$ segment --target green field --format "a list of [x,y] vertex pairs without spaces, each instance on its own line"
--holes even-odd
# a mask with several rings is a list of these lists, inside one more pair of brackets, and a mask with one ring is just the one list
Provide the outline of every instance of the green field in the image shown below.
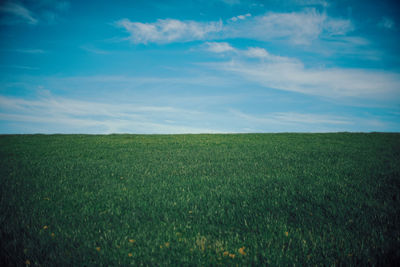
[[0,135],[0,153],[1,211],[0,215],[1,265],[63,266],[170,265],[264,265],[279,266],[336,265],[340,266],[363,265],[383,266],[393,264],[400,260],[400,134],[363,133],[334,133],[330,134],[246,134],[222,135]]

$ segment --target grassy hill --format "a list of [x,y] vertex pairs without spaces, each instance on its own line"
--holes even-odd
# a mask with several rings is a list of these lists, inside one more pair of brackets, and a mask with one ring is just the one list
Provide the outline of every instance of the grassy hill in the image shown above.
[[333,133],[329,134],[264,134],[194,135],[0,135],[0,217],[1,263],[11,265],[73,266],[126,265],[257,265],[286,266],[329,265],[388,265],[400,260],[400,134]]

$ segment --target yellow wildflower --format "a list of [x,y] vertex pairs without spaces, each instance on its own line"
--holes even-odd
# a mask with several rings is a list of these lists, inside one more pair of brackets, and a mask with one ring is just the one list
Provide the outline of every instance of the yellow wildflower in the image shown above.
[[48,229],[48,226],[46,224],[43,228],[44,230]]
[[224,253],[223,251],[223,256],[228,256],[229,254],[228,250],[227,252],[226,250]]
[[28,260],[26,260],[25,263],[26,265],[30,265],[32,263]]
[[234,254],[229,254],[229,258],[230,256],[233,260],[234,259],[236,255]]
[[134,243],[136,241],[133,239],[129,239],[130,244],[131,243]]
[[51,233],[51,236],[54,237],[55,235],[55,233]]
[[246,252],[244,251],[245,247],[242,247],[238,249],[238,252],[242,255],[246,255]]
[[96,247],[96,250],[99,251],[102,249],[100,247]]
[[286,236],[290,235],[289,234],[286,230],[285,235]]
[[170,245],[170,243],[168,242],[167,243],[166,241],[165,246],[167,249]]
[[128,256],[131,257],[134,255],[132,253],[128,253]]

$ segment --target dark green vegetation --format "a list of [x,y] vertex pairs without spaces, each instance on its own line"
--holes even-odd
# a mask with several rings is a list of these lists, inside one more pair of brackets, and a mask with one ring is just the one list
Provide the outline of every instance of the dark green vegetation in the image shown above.
[[12,265],[73,266],[144,264],[149,265],[207,265],[214,264],[233,265],[268,264],[274,266],[298,265],[388,265],[400,260],[400,134],[257,134],[235,135],[120,135],[98,136],[76,135],[42,135],[0,136],[1,228],[1,262]]

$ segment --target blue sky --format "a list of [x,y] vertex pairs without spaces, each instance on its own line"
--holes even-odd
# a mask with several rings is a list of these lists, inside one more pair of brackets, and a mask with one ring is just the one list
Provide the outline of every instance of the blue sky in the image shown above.
[[263,1],[249,0],[101,1],[60,1],[46,0],[16,1],[0,1],[0,133],[206,133],[273,132],[400,131],[400,8],[396,1],[315,0]]

